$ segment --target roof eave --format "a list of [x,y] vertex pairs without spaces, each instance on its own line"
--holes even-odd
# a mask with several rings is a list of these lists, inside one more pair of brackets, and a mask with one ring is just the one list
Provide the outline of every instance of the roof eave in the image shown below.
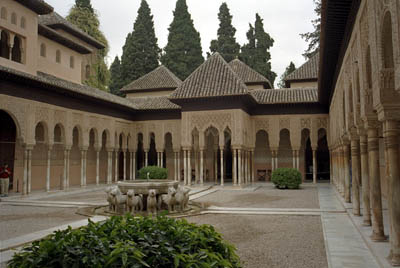
[[16,1],[40,15],[45,15],[50,13],[54,10],[52,6],[41,0],[14,0]]

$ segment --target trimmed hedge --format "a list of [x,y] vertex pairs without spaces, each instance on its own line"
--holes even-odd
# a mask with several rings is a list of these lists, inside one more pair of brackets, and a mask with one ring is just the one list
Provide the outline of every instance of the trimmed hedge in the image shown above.
[[300,185],[302,182],[302,178],[301,174],[297,169],[291,168],[278,168],[272,172],[272,176],[271,180],[275,185],[277,188],[282,189],[298,189]]
[[240,261],[235,252],[235,247],[223,240],[221,235],[210,225],[199,225],[191,224],[184,220],[171,219],[164,216],[155,218],[147,217],[134,218],[131,214],[125,216],[114,216],[104,222],[94,223],[89,220],[89,225],[73,230],[69,226],[68,230],[58,231],[43,239],[34,242],[19,253],[16,253],[8,263],[8,267],[14,268],[59,267],[94,267],[98,268],[107,267],[154,267],[221,267],[241,268]]
[[162,168],[157,166],[149,166],[141,168],[138,172],[139,176],[139,179],[146,180],[147,178],[147,173],[151,173],[149,175],[149,179],[153,179],[160,180],[167,179],[168,175],[168,171],[166,168]]

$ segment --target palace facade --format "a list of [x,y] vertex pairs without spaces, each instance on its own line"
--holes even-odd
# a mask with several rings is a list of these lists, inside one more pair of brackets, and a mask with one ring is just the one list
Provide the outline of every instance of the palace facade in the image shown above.
[[[12,169],[11,190],[25,195],[35,190],[48,191],[73,187],[83,187],[89,184],[107,184],[122,180],[135,180],[138,169],[149,164],[168,167],[169,177],[187,184],[204,183],[230,184],[240,186],[259,181],[268,181],[273,170],[279,167],[293,167],[300,170],[305,181],[330,180],[347,201],[353,203],[353,213],[363,215],[365,225],[371,225],[374,240],[383,241],[389,233],[392,250],[389,259],[393,265],[400,265],[400,171],[399,167],[400,93],[400,2],[396,0],[358,0],[322,1],[322,23],[320,52],[286,78],[287,89],[273,89],[268,80],[239,60],[226,63],[218,53],[213,55],[183,82],[163,65],[121,89],[127,97],[123,98],[86,86],[82,84],[90,75],[97,51],[104,46],[65,20],[43,1],[33,0],[0,0],[0,164],[8,163]],[[391,229],[383,230],[382,199],[388,199]],[[364,204],[361,212],[360,199]]]

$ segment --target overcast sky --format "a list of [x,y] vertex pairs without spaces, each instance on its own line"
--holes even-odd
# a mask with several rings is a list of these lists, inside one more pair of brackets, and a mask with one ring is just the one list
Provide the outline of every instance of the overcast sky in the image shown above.
[[[313,31],[311,20],[315,18],[313,0],[186,0],[195,26],[200,33],[204,56],[209,49],[210,41],[216,39],[219,22],[217,16],[221,3],[226,1],[233,17],[233,25],[237,29],[236,38],[241,45],[247,41],[246,36],[250,23],[254,24],[256,12],[264,19],[264,28],[275,41],[274,45],[271,50],[272,64],[272,70],[279,74],[275,84],[279,81],[280,76],[292,60],[298,68],[305,60],[302,55],[307,45],[298,34]],[[112,62],[116,55],[121,56],[126,35],[133,30],[133,26],[141,0],[92,0],[92,6],[99,12],[101,28],[109,42],[110,48],[108,63]],[[147,0],[154,17],[155,29],[159,47],[162,48],[166,46],[168,35],[168,27],[172,21],[176,0]],[[56,12],[64,16],[68,14],[69,10],[74,4],[75,0],[47,0],[47,2],[54,7]]]

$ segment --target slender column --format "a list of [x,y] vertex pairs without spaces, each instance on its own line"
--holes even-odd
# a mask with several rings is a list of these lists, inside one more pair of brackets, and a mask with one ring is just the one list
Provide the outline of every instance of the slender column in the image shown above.
[[180,168],[181,162],[180,155],[180,151],[178,151],[177,154],[177,159],[178,157],[177,161],[178,171],[177,176],[179,183],[181,180],[181,166]]
[[159,154],[161,155],[160,160],[161,167],[165,168],[163,167],[165,167],[164,164],[164,151],[163,151]]
[[255,176],[254,171],[255,173],[254,160],[254,150],[251,150],[250,153],[250,160],[251,166],[250,164],[251,170],[251,179],[252,183],[255,183]]
[[81,187],[87,186],[86,185],[86,163],[85,165],[86,159],[86,152],[88,151],[84,150],[81,150]]
[[157,154],[157,166],[160,167],[160,153],[159,152],[155,153]]
[[297,160],[296,158],[297,165],[297,169],[301,170],[300,169],[300,152],[301,151],[297,150],[296,154]]
[[96,149],[96,185],[99,185],[100,181],[100,177],[99,173],[100,175],[99,169],[100,171],[100,149]]
[[118,149],[116,150],[115,151],[115,157],[114,162],[115,160],[115,166],[114,168],[115,172],[114,177],[114,181],[117,182],[118,180],[118,163],[119,153]]
[[398,122],[394,120],[388,120],[384,122],[385,130],[385,145],[387,149],[388,161],[389,167],[389,171],[390,175],[388,179],[388,200],[389,214],[391,225],[390,235],[391,249],[391,253],[389,259],[392,265],[396,266],[400,265],[400,197],[399,199],[400,191],[400,183],[399,160],[399,149],[398,134],[399,136]]
[[184,171],[184,185],[187,185],[188,172],[187,163],[187,151],[185,150],[183,150],[183,155]]
[[294,170],[296,167],[296,150],[292,150],[292,163]]
[[124,163],[123,172],[123,180],[126,181],[126,177],[127,165],[127,155],[126,157],[127,152],[125,149],[123,152],[123,159]]
[[363,213],[363,225],[366,226],[371,226],[371,221],[370,198],[370,187],[369,182],[368,159],[368,139],[367,135],[363,135],[360,137],[360,141],[361,163],[361,172],[362,186],[363,208],[364,206]]
[[317,158],[316,156],[317,150],[313,148],[312,150],[313,158],[313,183],[316,184],[317,182]]
[[172,153],[174,154],[174,181],[177,181],[177,152]]
[[345,196],[345,202],[350,203],[351,203],[351,199],[350,188],[351,188],[350,181],[350,175],[349,156],[349,147],[350,146],[346,145],[344,147],[344,163],[345,181],[345,190],[344,188]]
[[218,180],[218,149],[215,149],[214,154],[214,174],[215,172],[214,176],[215,184],[217,184]]
[[234,149],[233,152],[233,168],[232,172],[233,178],[233,183],[235,187],[237,184],[237,149]]
[[338,174],[340,178],[340,192],[343,198],[344,198],[345,194],[345,176],[344,159],[344,148],[342,145],[339,150],[339,170],[338,168],[339,173]]
[[194,154],[195,168],[195,184],[197,184],[200,180],[200,176],[199,172],[200,174],[199,167],[199,152],[196,150],[194,150]]
[[129,180],[133,180],[133,152],[130,151],[129,154],[130,158],[129,165],[130,169],[129,170]]
[[247,152],[248,151],[244,150],[242,152],[242,166],[243,176],[243,180],[244,184],[247,184],[247,167],[246,162],[247,156]]
[[370,190],[372,213],[372,226],[373,232],[371,238],[374,241],[385,241],[386,239],[384,233],[383,219],[382,210],[381,187],[380,178],[379,155],[378,129],[369,128],[368,131],[368,143],[369,163],[370,185]]
[[204,150],[202,149],[200,149],[200,184],[203,185],[204,183]]
[[221,177],[221,186],[224,186],[224,149],[221,145],[220,150],[220,155],[221,171],[220,170]]
[[278,167],[278,151],[275,151],[275,169],[279,168]]
[[113,152],[111,151],[107,151],[107,156],[108,160],[107,167],[107,184],[111,184],[112,182],[112,156]]
[[51,154],[52,146],[49,145],[48,147],[47,156],[47,165],[46,182],[46,190],[47,192],[50,191],[50,186],[51,170]]
[[189,149],[187,152],[188,169],[188,176],[187,181],[188,179],[188,185],[191,186],[192,179],[192,175],[191,160],[191,152]]
[[68,165],[68,149],[65,149],[64,152],[64,167],[62,181],[60,185],[61,189],[64,190],[67,188],[67,181]]
[[271,151],[271,168],[273,172],[275,169],[275,162],[274,157],[275,159],[274,154],[275,151]]
[[237,150],[238,154],[238,183],[240,187],[242,184],[243,177],[242,176],[242,151],[239,149]]
[[147,168],[148,164],[148,150],[145,150],[145,165]]
[[28,169],[28,149],[25,148],[24,151],[24,159],[23,157],[24,170],[22,186],[22,195],[27,195],[27,187]]
[[360,211],[360,184],[359,186],[360,178],[360,174],[359,167],[360,163],[359,156],[359,140],[353,139],[351,141],[351,152],[352,174],[352,190],[353,196],[352,194],[353,208],[353,214],[356,216],[361,216]]
[[28,150],[28,195],[31,191],[32,185],[32,150]]

